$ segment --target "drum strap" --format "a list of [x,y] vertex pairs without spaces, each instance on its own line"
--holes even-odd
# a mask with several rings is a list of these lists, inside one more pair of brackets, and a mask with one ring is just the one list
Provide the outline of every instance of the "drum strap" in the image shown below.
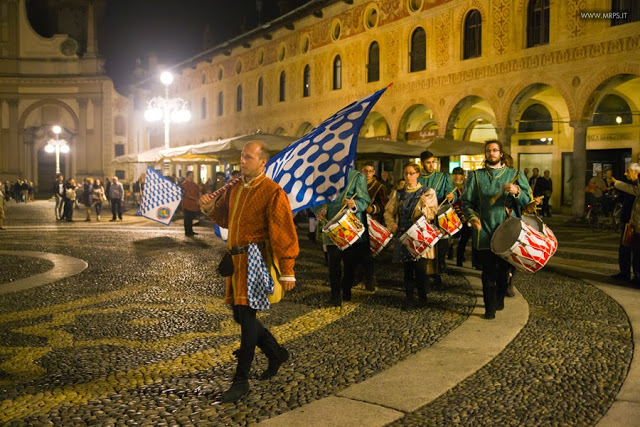
[[346,198],[346,197],[349,190],[355,179],[358,175],[359,174],[354,174],[353,178],[351,180],[346,188],[346,189],[343,193],[341,202],[342,201]]

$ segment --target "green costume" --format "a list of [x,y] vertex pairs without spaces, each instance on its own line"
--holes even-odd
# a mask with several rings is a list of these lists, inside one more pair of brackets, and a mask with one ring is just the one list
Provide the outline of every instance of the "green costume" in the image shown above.
[[[511,216],[515,216],[515,210],[519,211],[532,200],[532,195],[526,176],[517,170],[503,166],[495,169],[486,167],[469,173],[462,195],[462,210],[468,220],[479,218],[483,228],[479,231],[473,229],[473,248],[480,250],[490,249],[491,238],[497,227]],[[508,183],[512,183],[520,187],[520,192],[515,196],[507,192],[502,192],[503,186]],[[501,193],[492,205],[491,199]]]
[[[441,172],[435,171],[429,174],[423,174],[418,177],[418,181],[423,187],[432,188],[435,190],[438,201],[439,204],[444,200],[446,195],[454,191],[454,187],[450,176]],[[455,193],[454,195],[454,202],[455,200]]]
[[[342,201],[347,198],[350,199],[357,195],[355,199],[356,210],[355,215],[363,224],[366,224],[366,218],[365,211],[370,202],[365,175],[352,169],[348,174],[347,181],[347,186],[340,196],[332,202],[324,204],[312,210],[316,213],[324,208],[327,210],[326,218],[329,222],[343,207]],[[335,245],[323,232],[324,236],[323,244],[327,245]]]

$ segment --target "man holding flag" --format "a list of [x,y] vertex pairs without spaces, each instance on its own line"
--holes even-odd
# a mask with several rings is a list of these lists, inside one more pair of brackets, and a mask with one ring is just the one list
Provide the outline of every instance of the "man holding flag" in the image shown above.
[[[259,378],[268,379],[275,375],[281,364],[288,360],[290,354],[256,318],[256,310],[269,308],[266,292],[260,292],[257,286],[260,278],[266,277],[272,287],[275,281],[279,281],[286,292],[295,287],[294,264],[299,252],[298,240],[291,209],[287,196],[281,187],[265,175],[265,167],[269,159],[269,149],[263,141],[252,141],[244,146],[241,156],[242,180],[229,187],[216,201],[205,195],[199,199],[200,208],[217,224],[228,229],[227,247],[232,259],[233,269],[231,276],[227,277],[225,302],[232,305],[234,320],[241,325],[241,345],[237,352],[238,362],[231,388],[222,394],[222,402],[235,402],[249,392],[249,373],[257,345],[268,358],[269,365]],[[278,277],[269,276],[267,270],[274,263]]]

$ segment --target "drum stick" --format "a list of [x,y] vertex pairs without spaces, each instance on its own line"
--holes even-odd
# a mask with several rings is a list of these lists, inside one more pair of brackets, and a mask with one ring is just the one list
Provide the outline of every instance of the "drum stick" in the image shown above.
[[[499,193],[498,193],[490,199],[490,205],[494,205],[497,200],[504,192],[504,186]],[[518,180],[519,174],[515,174],[517,175],[511,180],[510,184],[512,184]]]

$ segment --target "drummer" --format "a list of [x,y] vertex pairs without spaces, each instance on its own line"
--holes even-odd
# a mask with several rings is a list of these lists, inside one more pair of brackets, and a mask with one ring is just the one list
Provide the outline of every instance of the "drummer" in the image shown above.
[[[434,190],[423,186],[418,182],[419,166],[413,163],[406,163],[403,168],[403,175],[406,181],[403,189],[393,191],[385,208],[384,218],[390,231],[398,236],[405,232],[423,215],[430,221],[435,218],[437,209],[437,198]],[[423,307],[427,304],[426,279],[427,271],[434,269],[436,264],[435,249],[431,248],[420,258],[415,260],[402,243],[396,240],[393,256],[393,262],[403,262],[404,272],[403,278],[406,296],[406,300],[403,306],[403,310],[411,310],[416,304],[413,290],[417,287],[418,297],[418,306]]]
[[[420,157],[423,170],[423,174],[418,178],[418,182],[423,186],[434,189],[437,195],[438,203],[442,203],[446,200],[453,203],[455,200],[454,187],[450,176],[441,172],[435,170],[436,160],[434,154],[428,150],[421,153]],[[438,260],[436,273],[433,277],[436,287],[442,287],[442,283],[440,275],[446,273],[446,265],[445,258],[448,250],[449,242],[447,238],[441,238],[436,245],[436,251]]]
[[496,312],[504,308],[504,299],[507,287],[510,265],[490,250],[490,242],[493,234],[499,225],[510,217],[514,216],[514,208],[520,210],[530,202],[532,198],[531,191],[525,175],[517,170],[506,166],[503,161],[504,154],[502,144],[496,140],[488,140],[485,144],[485,168],[468,173],[466,185],[462,194],[462,210],[474,230],[473,235],[473,247],[477,249],[477,257],[482,269],[482,281],[485,310],[484,319],[494,319]]
[[[336,307],[340,307],[343,301],[350,301],[355,272],[356,260],[361,259],[364,253],[369,254],[369,242],[368,233],[365,231],[358,241],[343,251],[332,242],[325,233],[324,238],[324,244],[327,248],[329,269],[329,280],[331,288],[331,296],[330,303]],[[346,189],[332,202],[324,204],[315,209],[316,215],[319,220],[330,220],[344,209],[349,209],[362,223],[366,225],[365,211],[370,201],[367,189],[366,178],[359,172],[352,170],[348,173]],[[341,261],[344,265],[344,274],[342,274]]]
[[[383,216],[385,207],[388,201],[388,197],[386,188],[375,176],[374,162],[368,161],[363,164],[362,170],[361,170],[367,181],[367,187],[370,203],[365,212],[381,224],[385,224]],[[374,272],[374,258],[368,250],[363,256],[362,263],[364,269],[365,289],[371,291],[375,291]]]

